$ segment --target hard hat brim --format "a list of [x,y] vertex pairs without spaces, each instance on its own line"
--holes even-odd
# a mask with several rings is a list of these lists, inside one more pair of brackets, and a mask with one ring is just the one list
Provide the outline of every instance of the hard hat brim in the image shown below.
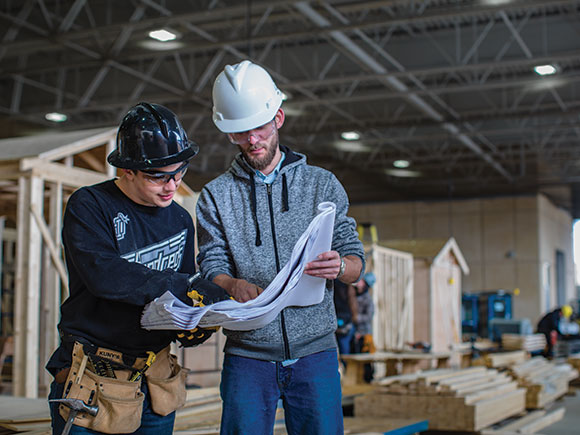
[[118,149],[111,152],[107,158],[109,164],[117,168],[139,170],[164,167],[189,160],[195,156],[199,151],[199,147],[195,142],[189,141],[189,146],[180,152],[171,156],[155,159],[145,159],[140,161],[136,161],[131,159],[124,159],[122,158]]
[[252,116],[240,119],[222,119],[214,113],[213,119],[214,123],[219,130],[224,133],[238,133],[248,131],[259,127],[273,120],[282,104],[281,97],[273,107],[273,109],[263,111]]

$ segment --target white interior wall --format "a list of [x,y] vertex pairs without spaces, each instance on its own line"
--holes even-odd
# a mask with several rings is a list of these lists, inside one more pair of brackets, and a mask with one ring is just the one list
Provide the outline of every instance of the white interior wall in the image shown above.
[[570,299],[574,291],[574,274],[572,252],[572,219],[568,213],[556,207],[542,194],[534,196],[510,197],[430,202],[424,201],[387,203],[351,206],[350,213],[359,223],[368,222],[376,224],[379,240],[410,238],[455,238],[470,268],[470,274],[463,278],[462,292],[474,292],[482,290],[503,289],[514,293],[513,304],[513,314],[515,318],[528,317],[533,322],[547,309],[542,300],[542,270],[551,269],[549,288],[552,304],[555,304],[555,249],[563,251],[566,259],[567,291]]
[[546,278],[549,280],[549,284],[552,291],[547,295],[542,291],[540,291],[540,301],[543,312],[550,310],[557,306],[556,273],[556,250],[560,250],[564,253],[566,273],[566,295],[565,302],[568,303],[574,298],[575,290],[573,249],[572,227],[573,223],[571,216],[567,212],[552,205],[547,198],[542,196],[539,200],[539,224],[540,229],[539,252],[540,263],[544,264],[544,271],[549,268],[550,272]]

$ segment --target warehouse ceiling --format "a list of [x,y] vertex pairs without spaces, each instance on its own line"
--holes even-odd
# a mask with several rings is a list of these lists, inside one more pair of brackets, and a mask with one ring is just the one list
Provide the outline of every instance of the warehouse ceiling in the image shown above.
[[[343,1],[126,0],[5,0],[0,3],[0,134],[5,137],[24,135],[50,130],[71,130],[117,125],[128,108],[141,100],[163,104],[175,111],[200,150],[186,179],[195,190],[226,169],[237,151],[211,122],[211,90],[214,78],[225,66],[248,58],[266,67],[288,98],[283,104],[287,119],[281,131],[281,142],[308,155],[309,161],[332,170],[346,186],[352,202],[478,197],[545,192],[559,205],[572,210],[580,173],[580,1],[521,0]],[[148,37],[150,30],[171,30],[178,38],[164,43]],[[45,119],[46,113],[65,113],[67,120],[58,124]],[[539,75],[533,68],[546,64],[556,69],[553,75]],[[355,132],[360,138],[351,141],[341,138],[342,132]]]

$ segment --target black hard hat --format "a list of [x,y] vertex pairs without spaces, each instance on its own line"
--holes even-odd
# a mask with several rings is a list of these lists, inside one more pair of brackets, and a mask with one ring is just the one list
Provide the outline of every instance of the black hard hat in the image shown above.
[[111,165],[119,168],[140,170],[154,168],[158,168],[189,160],[196,155],[199,149],[198,145],[188,139],[185,131],[172,111],[161,105],[141,102],[130,109],[121,122],[117,135],[117,148],[108,155],[107,160]]

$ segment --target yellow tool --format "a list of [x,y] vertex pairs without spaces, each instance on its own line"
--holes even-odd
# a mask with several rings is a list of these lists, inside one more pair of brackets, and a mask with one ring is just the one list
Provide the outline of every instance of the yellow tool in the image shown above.
[[129,380],[130,382],[134,382],[138,381],[141,377],[153,363],[155,361],[156,357],[155,353],[151,351],[147,351],[148,357],[143,368],[140,369],[135,371],[132,375]]

